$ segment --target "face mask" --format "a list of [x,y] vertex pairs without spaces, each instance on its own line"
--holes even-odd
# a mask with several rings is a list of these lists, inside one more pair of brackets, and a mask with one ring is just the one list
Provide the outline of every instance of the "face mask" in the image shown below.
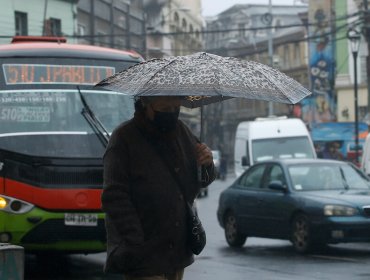
[[154,115],[153,124],[162,132],[168,132],[174,130],[176,127],[177,122],[179,114],[179,110],[178,110],[174,112],[166,112],[154,111]]

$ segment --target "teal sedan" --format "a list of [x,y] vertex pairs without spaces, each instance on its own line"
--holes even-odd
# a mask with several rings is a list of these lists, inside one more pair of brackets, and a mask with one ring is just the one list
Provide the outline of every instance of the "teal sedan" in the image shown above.
[[282,159],[271,161],[264,161],[253,166],[244,173],[229,187],[221,193],[217,213],[219,224],[224,230],[227,243],[232,247],[240,247],[245,244],[247,237],[258,237],[290,240],[297,252],[304,253],[325,245],[346,242],[370,242],[370,180],[364,173],[351,163],[340,161],[316,159]]

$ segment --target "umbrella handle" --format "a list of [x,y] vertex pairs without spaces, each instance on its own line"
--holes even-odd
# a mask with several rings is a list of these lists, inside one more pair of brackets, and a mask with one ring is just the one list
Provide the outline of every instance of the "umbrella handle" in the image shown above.
[[203,106],[201,106],[200,109],[200,142],[202,142],[204,138],[203,132],[204,134],[203,128],[204,118],[203,120],[204,116],[203,111]]
[[[200,138],[199,143],[201,143],[202,142],[204,137],[203,134],[203,106],[201,106],[200,109]],[[198,182],[201,183],[206,181],[204,177],[205,173],[204,167],[202,166],[198,166],[197,170],[198,174]]]

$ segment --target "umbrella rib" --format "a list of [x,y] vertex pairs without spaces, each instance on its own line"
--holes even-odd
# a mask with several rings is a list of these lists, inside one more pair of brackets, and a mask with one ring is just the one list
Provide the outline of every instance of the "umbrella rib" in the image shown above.
[[[269,79],[269,78],[264,72],[260,70],[260,68],[259,66],[257,71],[267,79],[267,81],[269,81],[271,83],[281,91],[282,91],[282,88],[278,85],[275,83],[273,79]],[[288,97],[286,97],[290,100],[288,101],[291,101]]]
[[[266,78],[270,82],[275,86],[282,92],[285,92],[285,90],[284,86],[281,86],[281,83],[278,83],[273,80],[275,79],[268,79],[268,76],[262,71],[260,71],[260,67],[259,66],[257,71]],[[285,95],[284,95],[289,101],[290,102],[293,104],[295,103],[294,100],[289,97],[291,96]]]
[[[215,68],[215,70],[214,72],[218,87],[213,87],[215,91],[221,98],[221,101],[224,97],[223,92],[221,89],[220,76],[221,78],[221,72],[227,75],[224,71],[220,71],[220,68]],[[218,60],[214,57],[209,55],[207,56],[209,59],[216,60],[216,61]],[[201,53],[204,54],[208,54],[206,53]]]
[[[241,76],[241,74],[235,71],[234,72],[232,68],[229,69],[228,67],[229,71],[231,71],[233,75],[237,76],[240,80],[241,80],[245,79]],[[246,83],[245,85],[250,91],[251,91],[250,85],[249,87]],[[225,74],[228,76],[231,76],[226,73]]]
[[[160,68],[156,71],[149,77],[142,86],[141,88],[144,88],[146,84],[147,85],[152,79],[154,79],[155,76],[165,68],[169,66],[171,64],[177,61],[176,60],[175,58],[173,59],[171,59],[167,64]],[[137,88],[137,90],[135,94],[141,89]],[[138,94],[140,96],[144,94]]]

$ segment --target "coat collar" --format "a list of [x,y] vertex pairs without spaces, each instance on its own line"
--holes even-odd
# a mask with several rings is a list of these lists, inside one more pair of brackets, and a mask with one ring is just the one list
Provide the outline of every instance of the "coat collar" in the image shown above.
[[135,112],[133,120],[135,124],[139,129],[142,133],[143,133],[150,139],[156,141],[154,142],[158,142],[175,140],[179,128],[179,124],[178,123],[175,130],[167,133],[164,133],[158,130],[146,116],[145,117],[144,111],[140,110],[135,111]]

